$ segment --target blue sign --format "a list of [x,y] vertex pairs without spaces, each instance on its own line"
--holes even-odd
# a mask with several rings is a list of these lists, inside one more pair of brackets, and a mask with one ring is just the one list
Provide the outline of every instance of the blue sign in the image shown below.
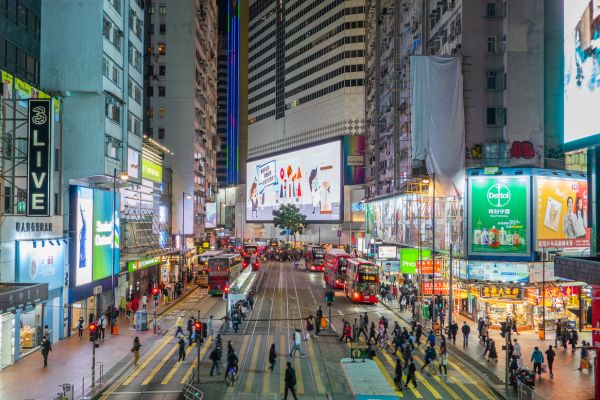
[[65,255],[67,247],[62,240],[51,240],[43,239],[45,240],[27,241],[16,241],[16,262],[17,282],[22,283],[48,283],[48,289],[50,290],[62,287],[64,283],[64,277]]
[[381,262],[382,268],[385,273],[399,273],[400,271],[400,261],[398,260],[387,260]]
[[529,282],[529,271],[527,263],[494,262],[478,261],[469,260],[467,266],[467,279],[486,281],[498,281],[506,283],[511,282]]

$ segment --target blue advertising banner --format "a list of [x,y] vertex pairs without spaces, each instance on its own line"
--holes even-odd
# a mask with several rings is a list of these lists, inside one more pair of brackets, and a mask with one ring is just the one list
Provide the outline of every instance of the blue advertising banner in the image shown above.
[[16,260],[17,282],[22,283],[47,283],[50,290],[62,287],[64,282],[65,254],[67,250],[67,246],[60,240],[52,240],[27,241],[16,241]]
[[[120,251],[119,242],[120,233],[119,224],[119,209],[118,196],[115,210],[115,214],[113,217],[113,192],[94,190],[93,199],[93,281],[95,281],[111,276],[111,266],[114,266],[114,273],[118,274],[119,270]],[[114,253],[114,265],[112,259]]]

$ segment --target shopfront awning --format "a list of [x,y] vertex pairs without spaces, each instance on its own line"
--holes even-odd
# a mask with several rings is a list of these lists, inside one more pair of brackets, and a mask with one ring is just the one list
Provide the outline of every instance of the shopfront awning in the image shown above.
[[0,283],[0,314],[2,314],[20,309],[23,309],[46,300],[48,299],[48,283],[38,284],[16,283]]

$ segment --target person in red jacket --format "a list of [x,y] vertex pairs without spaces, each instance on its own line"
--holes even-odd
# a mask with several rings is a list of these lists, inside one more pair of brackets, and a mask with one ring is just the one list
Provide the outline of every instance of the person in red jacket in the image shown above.
[[349,339],[352,343],[352,328],[350,324],[350,323],[347,322],[344,328],[344,342],[347,343]]
[[132,303],[132,307],[134,315],[136,315],[135,314],[139,308],[139,301],[137,297],[134,297]]

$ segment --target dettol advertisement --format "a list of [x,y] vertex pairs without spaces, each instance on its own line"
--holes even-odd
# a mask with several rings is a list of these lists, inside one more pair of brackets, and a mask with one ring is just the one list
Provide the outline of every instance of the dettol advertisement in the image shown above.
[[530,215],[529,204],[530,176],[504,176],[500,177],[480,176],[473,176],[469,180],[469,255],[488,255],[527,256],[529,252],[530,232],[529,227]]

